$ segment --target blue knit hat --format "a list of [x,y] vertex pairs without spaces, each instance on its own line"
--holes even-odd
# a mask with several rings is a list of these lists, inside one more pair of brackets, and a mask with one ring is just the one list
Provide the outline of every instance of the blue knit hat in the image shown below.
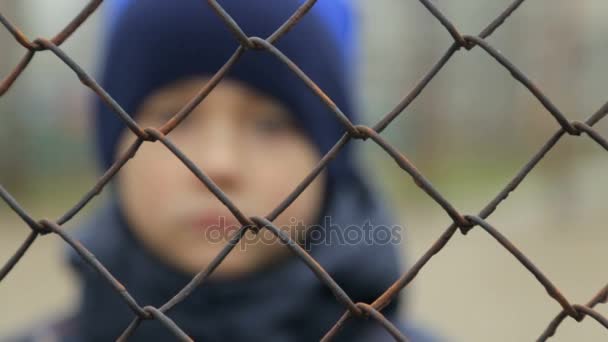
[[[101,85],[122,107],[126,112],[133,116],[146,97],[156,90],[175,81],[197,75],[210,76],[217,72],[238,47],[238,42],[218,16],[203,0],[181,0],[176,2],[163,0],[129,1],[113,19],[101,71]],[[292,72],[275,57],[264,51],[247,51],[227,76],[236,79],[278,99],[295,115],[297,122],[321,153],[327,152],[338,140],[345,131],[344,127],[320,99]],[[277,47],[294,62],[320,87],[352,121],[356,123],[349,73],[348,42],[342,42],[327,18],[317,11],[311,11],[289,32],[276,43]],[[268,0],[260,1],[222,0],[221,4],[248,36],[266,37],[276,30],[302,3],[297,0]],[[107,169],[114,160],[117,141],[125,125],[111,109],[96,98],[95,131],[102,166]],[[328,166],[328,185],[354,175],[351,149],[348,144]]]
[[[344,57],[350,65],[354,67],[358,61],[358,47],[357,35],[358,20],[351,0],[333,0],[329,1],[317,1],[310,12],[323,18],[325,24],[329,26],[331,33],[340,41],[341,49],[345,56]],[[117,19],[129,4],[129,3],[138,0],[105,0],[104,4],[106,11],[106,23],[109,27],[113,27]],[[355,67],[349,71],[351,73],[356,72]],[[301,3],[305,0],[300,0]]]

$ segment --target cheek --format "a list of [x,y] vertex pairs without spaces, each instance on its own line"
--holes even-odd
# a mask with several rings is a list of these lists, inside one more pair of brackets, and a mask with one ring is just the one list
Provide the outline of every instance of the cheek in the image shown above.
[[167,204],[175,202],[178,189],[179,161],[174,157],[159,143],[144,143],[133,159],[128,162],[118,174],[118,183],[119,194],[127,217],[136,231],[141,231],[146,226],[146,235],[156,232],[160,233],[163,229],[158,229],[166,219]]
[[[315,179],[289,207],[284,212],[276,221],[281,225],[291,225],[302,222],[305,225],[314,224],[320,210],[324,192],[324,173],[319,175],[320,178]],[[300,178],[296,181],[298,182],[305,177],[305,175]],[[290,188],[289,192],[296,187],[295,185]]]
[[[251,187],[252,197],[259,203],[263,197],[263,207],[257,205],[257,214],[267,214],[286,198],[296,187],[313,169],[320,159],[320,155],[305,138],[298,138],[298,140],[286,141],[274,144],[263,153],[257,153],[248,165],[257,165],[255,172],[250,172],[248,182]],[[315,219],[318,214],[324,193],[325,174],[323,171],[279,217],[276,222],[281,225],[290,224],[293,219],[307,223]]]

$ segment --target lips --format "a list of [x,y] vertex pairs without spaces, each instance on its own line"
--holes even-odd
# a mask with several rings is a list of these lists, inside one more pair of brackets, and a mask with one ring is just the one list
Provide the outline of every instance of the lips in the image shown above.
[[240,228],[241,226],[239,222],[232,215],[218,212],[208,212],[204,213],[193,220],[193,226],[195,230],[200,231],[206,231],[217,230],[223,233],[230,231],[234,231]]

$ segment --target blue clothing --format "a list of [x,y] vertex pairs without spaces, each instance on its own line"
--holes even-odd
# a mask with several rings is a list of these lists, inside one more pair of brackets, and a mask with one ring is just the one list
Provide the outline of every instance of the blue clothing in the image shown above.
[[[325,1],[321,0],[316,3],[310,11],[319,15],[327,25],[330,31],[341,44],[343,47],[344,58],[350,66],[354,67],[358,49],[358,45],[356,39],[357,35],[358,21],[353,8],[351,0],[337,0]],[[103,3],[107,8],[107,20],[106,22],[109,27],[113,27],[116,23],[117,19],[132,0],[108,0]]]
[[[330,291],[301,260],[294,256],[290,256],[274,265],[261,271],[228,280],[212,280],[205,282],[182,303],[168,314],[187,334],[198,341],[318,341],[339,318],[345,310]],[[141,305],[161,306],[190,281],[191,277],[176,271],[149,253],[134,238],[127,227],[118,207],[113,202],[91,219],[81,230],[78,237],[120,281]],[[326,270],[354,301],[372,302],[398,278],[400,273],[395,245],[368,244],[361,241],[353,244],[339,243],[336,238],[331,244],[317,243],[310,245],[310,254]],[[79,272],[84,290],[75,335],[77,341],[106,341],[117,337],[132,319],[134,315],[122,300],[99,275],[95,272],[74,252],[70,250],[70,260]],[[341,230],[351,225],[361,226],[368,219],[374,225],[392,226],[394,222],[381,203],[363,183],[343,185],[325,214],[331,218],[331,224]],[[373,320],[351,319],[337,337],[336,341],[389,341],[393,338]],[[147,321],[142,324],[133,337],[134,341],[171,340],[172,334],[157,321]],[[398,327],[401,322],[397,300],[381,312]]]
[[[208,279],[185,300],[167,314],[195,341],[316,341],[332,327],[345,310],[329,290],[299,258],[291,256],[264,270],[229,280]],[[133,236],[127,226],[117,202],[112,199],[77,230],[75,235],[126,288],[141,306],[152,305],[160,307],[190,281],[192,277],[178,272],[149,253]],[[83,289],[79,306],[75,315],[43,327],[17,339],[6,340],[12,342],[29,342],[55,340],[65,342],[114,341],[133,319],[134,314],[108,283],[71,249],[67,249],[69,261],[78,274]],[[372,302],[400,276],[400,268],[394,244],[340,243],[334,238],[330,243],[314,243],[309,245],[309,252],[350,297],[353,301]],[[383,203],[365,182],[359,179],[354,184],[343,184],[325,214],[331,218],[333,229],[341,230],[352,225],[360,226],[368,219],[373,226],[392,226],[394,222]],[[335,337],[333,341],[393,341],[392,336],[373,320],[351,318]],[[399,310],[401,299],[397,298],[381,312],[388,319],[413,342],[434,342],[438,340],[419,328],[406,323]],[[144,321],[129,341],[175,341],[174,336],[157,321]]]

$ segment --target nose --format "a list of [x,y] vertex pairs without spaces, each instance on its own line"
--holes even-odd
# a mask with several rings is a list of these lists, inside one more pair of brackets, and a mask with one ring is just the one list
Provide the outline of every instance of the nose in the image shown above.
[[[233,191],[238,184],[239,174],[239,151],[238,134],[236,131],[236,127],[227,120],[220,120],[206,120],[206,125],[201,130],[197,138],[193,139],[194,146],[191,148],[193,160],[208,177],[225,192],[229,191]],[[193,175],[195,181],[200,183],[200,180]]]

